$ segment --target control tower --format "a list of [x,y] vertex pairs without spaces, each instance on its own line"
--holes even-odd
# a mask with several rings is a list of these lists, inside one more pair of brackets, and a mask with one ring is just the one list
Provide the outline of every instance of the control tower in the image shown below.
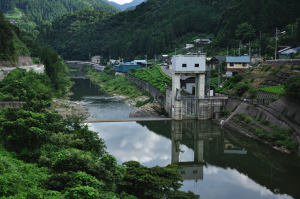
[[172,118],[175,120],[182,120],[182,101],[180,79],[180,74],[195,74],[195,95],[194,99],[205,99],[205,83],[206,61],[206,53],[199,53],[194,55],[176,55],[172,57]]

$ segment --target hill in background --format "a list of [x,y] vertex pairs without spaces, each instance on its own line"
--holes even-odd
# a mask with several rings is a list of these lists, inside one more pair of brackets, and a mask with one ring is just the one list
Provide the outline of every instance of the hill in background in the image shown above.
[[113,6],[118,9],[122,10],[122,11],[135,9],[137,5],[141,4],[142,3],[148,1],[146,0],[133,0],[132,2],[123,4],[119,4],[112,1],[106,0],[102,0],[105,2]]
[[19,19],[17,23],[18,27],[24,30],[29,31],[35,28],[35,26],[43,23],[46,21],[50,21],[57,17],[61,16],[67,13],[74,12],[81,9],[91,9],[102,10],[113,13],[117,13],[120,11],[112,6],[101,0],[50,0],[52,1],[46,0],[41,1],[39,0],[1,0],[0,6],[0,10],[3,10],[4,13],[7,14],[6,18],[10,18]]
[[76,59],[87,60],[89,54],[94,55],[99,54],[107,59],[108,57],[115,58],[121,57],[129,59],[140,58],[144,59],[146,55],[151,58],[162,53],[173,52],[175,48],[182,48],[186,42],[191,42],[200,35],[214,34],[215,38],[212,45],[215,50],[218,47],[237,47],[240,41],[247,42],[252,41],[259,36],[260,30],[267,35],[274,38],[274,32],[276,28],[283,28],[290,23],[293,23],[299,15],[297,8],[300,7],[300,1],[288,0],[283,4],[278,0],[269,1],[263,0],[258,0],[258,2],[242,0],[228,2],[227,0],[212,1],[202,0],[149,0],[141,4],[134,10],[123,12],[109,16],[105,12],[91,11],[81,11],[73,13],[57,18],[50,22],[43,24],[36,28],[38,35],[38,39],[45,45],[51,46],[55,49],[66,59]]

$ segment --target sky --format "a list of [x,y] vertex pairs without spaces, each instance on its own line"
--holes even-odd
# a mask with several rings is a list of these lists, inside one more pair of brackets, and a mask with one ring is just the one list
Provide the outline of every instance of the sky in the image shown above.
[[108,0],[116,3],[117,3],[121,5],[123,4],[132,2],[134,0]]

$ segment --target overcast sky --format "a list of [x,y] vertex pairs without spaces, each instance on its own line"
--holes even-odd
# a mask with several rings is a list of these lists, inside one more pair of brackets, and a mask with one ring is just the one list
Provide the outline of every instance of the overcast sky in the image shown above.
[[121,5],[123,4],[132,2],[134,0],[110,0],[108,1],[112,1]]

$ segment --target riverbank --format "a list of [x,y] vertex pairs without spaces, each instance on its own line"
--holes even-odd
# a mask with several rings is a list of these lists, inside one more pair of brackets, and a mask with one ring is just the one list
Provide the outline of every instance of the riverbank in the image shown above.
[[90,116],[90,112],[81,106],[84,106],[86,103],[79,101],[72,101],[65,99],[58,99],[54,98],[52,101],[52,105],[50,109],[48,110],[52,111],[56,111],[65,119],[69,117],[81,117],[86,118]]
[[88,71],[86,75],[88,76],[93,83],[100,87],[100,90],[111,96],[115,98],[121,99],[125,101],[129,102],[130,105],[133,106],[139,107],[149,102],[150,98],[147,93],[142,91],[138,89],[136,84],[132,82],[125,77],[117,75],[116,76],[110,75],[108,73],[109,67],[106,67],[104,71],[102,72],[94,72],[91,70]]

